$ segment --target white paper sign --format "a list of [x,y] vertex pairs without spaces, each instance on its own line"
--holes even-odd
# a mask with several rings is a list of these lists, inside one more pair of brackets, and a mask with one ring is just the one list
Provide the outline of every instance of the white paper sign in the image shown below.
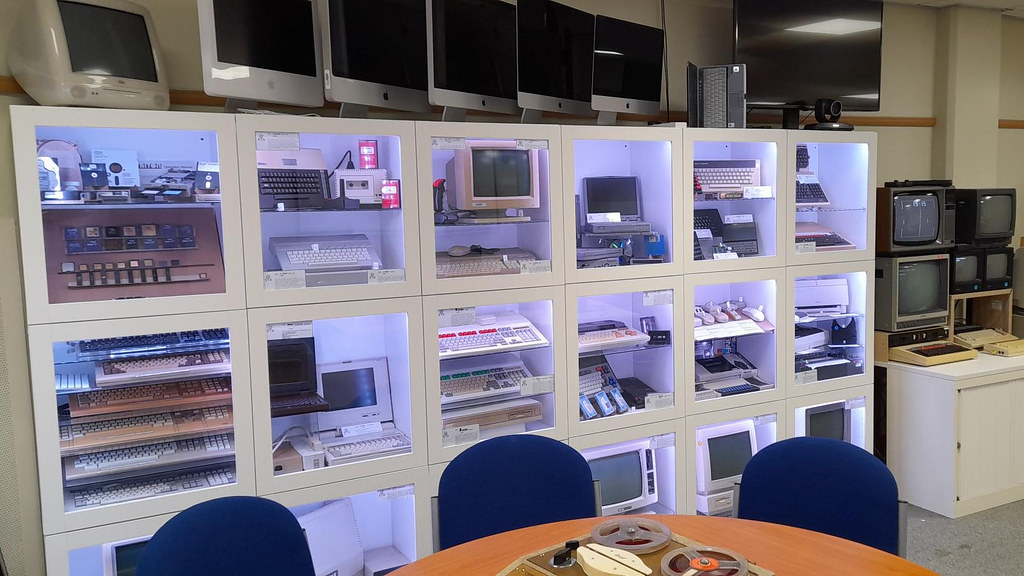
[[414,496],[414,486],[409,485],[384,489],[377,491],[378,498],[382,500],[392,500]]
[[675,446],[675,441],[674,434],[669,433],[650,437],[650,449],[655,450],[662,448],[669,448]]
[[431,148],[437,150],[462,150],[466,148],[466,139],[462,137],[431,137]]
[[706,340],[735,337],[751,334],[763,333],[765,331],[756,323],[748,318],[744,320],[734,321],[698,327],[694,327],[694,335],[696,340]]
[[340,428],[340,431],[343,437],[349,437],[372,433],[379,433],[383,431],[382,424],[379,422],[374,422],[372,423],[364,423]]
[[797,173],[796,176],[797,182],[803,184],[809,184],[818,183],[818,179],[815,173]]
[[299,270],[297,271],[272,271],[264,273],[264,290],[295,289],[306,288],[305,277],[305,271]]
[[621,212],[610,212],[608,213],[587,213],[587,223],[621,222]]
[[695,231],[696,237],[702,239],[709,239],[713,238],[712,232],[708,229],[696,229]]
[[291,322],[287,323],[272,324],[267,326],[267,340],[276,340],[300,338],[309,338],[313,337],[313,331],[312,322]]
[[642,294],[642,303],[644,307],[651,306],[673,304],[673,291],[670,289],[663,289],[665,290],[645,291]]
[[551,260],[534,260],[532,261],[520,261],[521,274],[551,273]]
[[798,254],[803,254],[814,253],[816,250],[816,243],[812,241],[810,242],[798,242],[795,247],[795,252]]
[[446,447],[460,444],[476,442],[479,440],[479,424],[472,424],[465,426],[448,428],[442,429],[442,447]]
[[723,224],[746,223],[750,223],[754,221],[754,218],[752,214],[737,214],[733,215],[727,215],[723,217]]
[[645,410],[656,410],[671,407],[673,404],[673,393],[650,393],[645,396]]
[[405,269],[384,269],[380,270],[368,270],[368,284],[379,284],[388,283],[405,282],[406,280]]
[[554,392],[554,375],[544,375],[542,376],[525,377],[520,380],[521,396],[529,396]]
[[816,369],[811,369],[811,370],[799,372],[795,374],[794,382],[799,385],[813,383],[817,381],[817,374]]
[[439,328],[445,328],[453,326],[469,325],[476,324],[476,309],[471,307],[469,308],[458,308],[438,310],[438,324]]
[[732,252],[724,252],[720,253],[713,253],[713,259],[716,260],[737,259],[739,257],[738,253]]
[[256,149],[269,151],[274,150],[280,151],[287,150],[300,150],[299,134],[291,132],[256,132]]
[[544,150],[548,149],[548,140],[532,139],[516,139],[516,150]]

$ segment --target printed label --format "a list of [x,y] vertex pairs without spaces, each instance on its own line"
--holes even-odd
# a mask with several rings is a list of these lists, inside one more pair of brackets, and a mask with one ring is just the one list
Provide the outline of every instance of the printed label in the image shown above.
[[364,423],[340,428],[340,431],[343,437],[348,437],[371,433],[378,433],[383,431],[381,422],[374,422],[372,423]]
[[544,150],[548,149],[548,140],[532,139],[516,139],[516,150]]
[[442,447],[446,447],[460,444],[476,442],[479,440],[479,424],[472,424],[465,426],[448,428],[442,429]]
[[539,394],[551,393],[554,392],[554,375],[544,375],[542,376],[537,376],[522,378],[520,382],[521,396],[529,396]]
[[306,288],[305,277],[305,272],[301,270],[297,271],[273,271],[264,273],[264,290],[295,289]]
[[796,244],[795,251],[798,254],[803,254],[814,253],[816,250],[816,243],[812,241],[813,242],[800,242]]
[[292,132],[256,132],[256,149],[267,151],[300,150],[299,134]]
[[799,385],[807,384],[817,382],[817,373],[816,369],[811,369],[811,370],[799,372],[795,374],[794,382]]
[[674,434],[669,433],[656,436],[652,436],[650,439],[650,449],[655,450],[662,448],[669,448],[675,446],[675,439]]
[[521,274],[551,273],[551,260],[534,260],[532,261],[520,261]]
[[466,139],[462,137],[431,137],[431,148],[437,150],[462,150],[466,148]]
[[384,269],[382,270],[368,270],[368,284],[376,284],[405,282],[406,280],[405,269]]
[[713,259],[716,260],[737,259],[739,257],[738,253],[732,252],[726,252],[722,253],[713,253]]
[[645,410],[656,410],[671,407],[673,404],[673,393],[653,393],[645,395]]
[[723,224],[744,223],[750,223],[754,221],[754,218],[752,214],[737,214],[733,215],[727,215],[723,217]]
[[383,489],[377,491],[378,498],[382,500],[393,500],[401,498],[405,498],[414,496],[414,485],[403,486]]
[[312,322],[291,322],[267,325],[267,340],[276,340],[300,338],[309,338],[313,337],[313,331]]
[[670,289],[663,289],[665,290],[645,291],[642,294],[642,302],[643,306],[651,306],[671,304],[673,303],[673,291]]
[[476,308],[458,308],[438,310],[438,324],[439,328],[445,328],[453,326],[469,325],[476,324]]

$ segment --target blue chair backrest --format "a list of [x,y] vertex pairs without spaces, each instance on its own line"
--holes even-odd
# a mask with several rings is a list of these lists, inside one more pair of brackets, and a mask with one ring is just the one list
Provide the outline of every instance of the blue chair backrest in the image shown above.
[[314,569],[308,546],[298,522],[288,509],[273,501],[255,497],[235,496],[207,501],[193,506],[177,514],[158,530],[146,545],[139,559],[136,576],[227,576],[236,574],[250,576],[314,576]]
[[769,445],[754,455],[743,470],[737,515],[741,518],[783,524],[829,534],[862,543],[894,554],[898,552],[899,517],[897,484],[887,467],[870,453],[849,443],[827,438],[801,437],[785,440]]
[[437,509],[439,547],[443,549],[479,538],[506,531],[550,522],[594,516],[596,507],[592,473],[585,459],[574,449],[558,441],[540,436],[523,434],[497,437],[478,443],[460,454],[450,462],[440,478]]

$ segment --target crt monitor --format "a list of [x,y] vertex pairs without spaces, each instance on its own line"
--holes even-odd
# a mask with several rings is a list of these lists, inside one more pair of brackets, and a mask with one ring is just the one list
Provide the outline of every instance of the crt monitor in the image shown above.
[[611,515],[633,511],[658,501],[655,451],[651,448],[649,439],[645,439],[585,450],[582,453],[590,466],[594,480],[600,480],[602,515]]
[[1008,188],[998,189],[952,189],[947,192],[954,194],[956,211],[956,244],[969,244],[977,246],[1005,246],[1011,241],[1015,231],[1015,189]]
[[199,23],[204,89],[207,94],[227,98],[314,107],[322,106],[324,101],[320,54],[320,34],[315,3],[311,0],[198,0]]
[[464,149],[456,150],[446,166],[447,185],[454,198],[455,208],[462,210],[498,210],[532,208],[540,208],[539,150],[517,150],[514,141],[472,141],[467,141]]
[[984,283],[985,255],[984,251],[970,248],[955,249],[950,256],[950,294],[957,294],[968,293],[982,290]]
[[427,30],[428,54],[428,98],[432,105],[464,109],[480,110],[514,114],[519,112],[517,101],[516,4],[498,0],[427,0],[429,23]]
[[949,294],[949,254],[934,254],[921,256],[881,257],[875,259],[876,267],[875,281],[876,289],[876,329],[890,332],[944,325],[947,321]]
[[326,96],[329,101],[417,112],[430,112],[427,94],[427,12],[424,0],[326,0],[319,2],[323,45]]
[[104,576],[135,576],[139,557],[152,536],[146,536],[104,544],[102,548],[102,555],[104,566]]
[[705,427],[697,429],[697,492],[702,495],[732,490],[735,483],[740,481],[744,467],[757,450],[756,435],[752,418],[718,425]]
[[805,436],[829,438],[846,442],[851,442],[851,411],[847,409],[845,401],[805,408]]
[[639,184],[639,178],[634,176],[610,176],[606,177],[588,177],[583,179],[582,204],[583,212],[586,216],[599,214],[604,215],[618,213],[621,221],[638,221],[642,219],[641,212]]
[[318,393],[329,404],[328,411],[317,414],[320,431],[367,423],[386,422],[393,420],[390,383],[386,358],[365,359],[330,363],[317,366]]
[[950,191],[937,187],[887,187],[877,189],[876,252],[880,254],[905,254],[935,252],[950,249],[953,244],[954,225],[947,210],[946,199]]
[[293,338],[291,339],[271,340],[267,341],[268,351],[268,368],[270,388],[270,395],[275,396],[305,392],[312,392],[316,385],[316,364],[314,338]]
[[517,20],[518,104],[525,109],[542,110],[581,115],[592,115],[591,101],[595,19],[594,15],[551,0],[517,0],[516,8]]
[[1012,248],[997,248],[986,250],[984,254],[984,284],[983,288],[986,290],[1000,290],[1007,289],[1012,287],[1014,253]]
[[169,107],[167,81],[153,22],[148,9],[126,0],[30,0],[22,3],[22,10],[14,26],[8,44],[8,64],[12,74],[27,94],[42,105],[58,105],[165,110]]
[[656,115],[660,110],[663,70],[664,40],[664,30],[597,14],[595,24],[593,66],[593,85],[591,103],[594,110],[611,112]]

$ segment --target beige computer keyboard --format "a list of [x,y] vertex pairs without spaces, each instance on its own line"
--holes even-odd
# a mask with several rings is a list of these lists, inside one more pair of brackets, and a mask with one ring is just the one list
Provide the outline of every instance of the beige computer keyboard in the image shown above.
[[989,354],[1003,356],[1016,356],[1024,354],[1024,340],[1017,339],[1017,340],[985,344],[983,351]]

